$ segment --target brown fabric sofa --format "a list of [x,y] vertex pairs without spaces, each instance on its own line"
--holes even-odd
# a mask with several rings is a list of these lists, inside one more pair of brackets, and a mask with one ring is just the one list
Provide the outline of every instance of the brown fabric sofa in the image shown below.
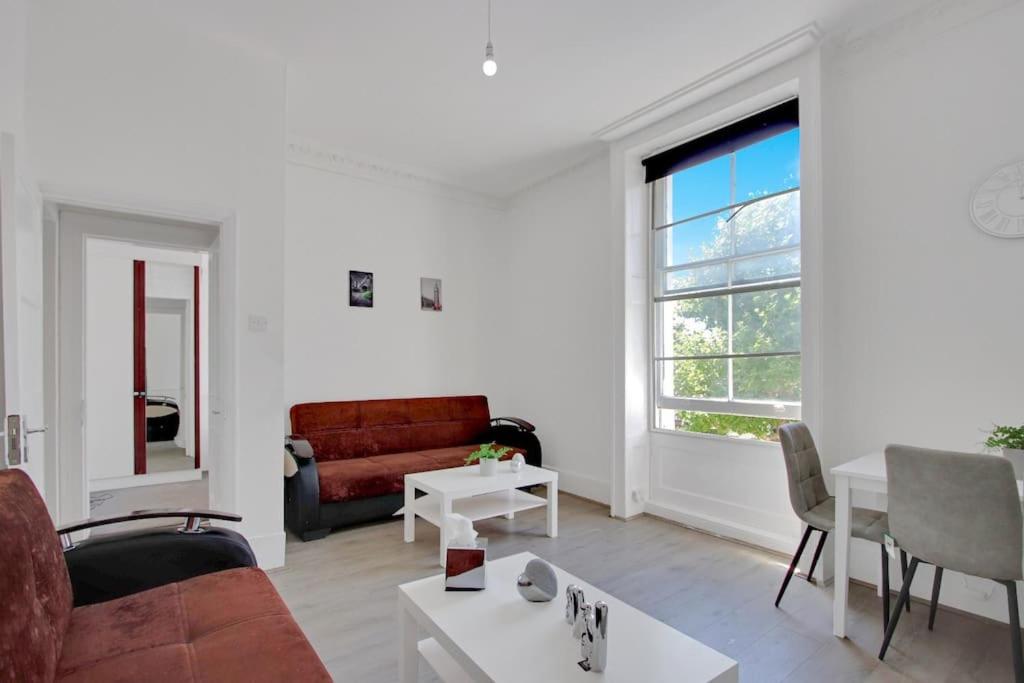
[[28,476],[19,470],[0,471],[0,539],[4,551],[0,559],[0,681],[52,681],[145,681],[149,683],[189,681],[331,681],[330,677],[266,575],[254,566],[216,572],[87,606],[73,608],[72,585],[58,535],[40,496]]
[[518,418],[491,418],[486,396],[444,397],[308,403],[294,405],[290,412],[292,432],[288,449],[296,464],[294,475],[285,479],[285,517],[287,526],[306,541],[325,536],[330,529],[390,517],[403,505],[404,474],[462,466],[467,456],[484,443],[494,442],[512,449],[505,458],[522,452],[529,464],[541,466],[541,448],[532,425]]

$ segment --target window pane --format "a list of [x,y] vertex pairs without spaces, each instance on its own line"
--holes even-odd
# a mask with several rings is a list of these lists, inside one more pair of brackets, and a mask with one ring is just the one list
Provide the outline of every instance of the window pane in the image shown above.
[[733,295],[733,353],[759,353],[800,350],[801,335],[800,324],[800,287],[793,287]]
[[745,259],[734,262],[734,269],[733,284],[740,284],[774,280],[789,277],[795,277],[800,275],[800,254],[798,250],[788,252],[778,253],[752,258]]
[[733,360],[734,397],[738,400],[776,401],[793,402],[800,401],[800,356],[783,356],[781,357],[739,358]]
[[724,359],[700,359],[681,361],[659,361],[664,365],[663,372],[662,393],[667,396],[679,398],[723,399],[728,397],[728,361]]
[[727,155],[686,169],[670,176],[671,186],[670,223],[733,204],[730,191],[731,158]]
[[789,131],[736,151],[736,201],[742,201],[749,198],[777,192],[786,189],[799,186],[799,128]]
[[664,355],[679,356],[694,356],[720,354],[728,352],[728,302],[726,296],[717,296],[660,303],[666,337],[663,342]]
[[722,286],[726,285],[728,281],[728,264],[723,263],[715,265],[699,267],[665,273],[664,287],[666,292],[696,290]]
[[784,419],[743,416],[739,415],[663,409],[659,411],[665,416],[659,421],[659,427],[665,429],[756,439],[766,441],[778,441],[778,428],[782,425],[793,421]]
[[798,245],[800,238],[800,193],[799,191],[759,201],[746,206],[733,218],[736,235],[736,254],[741,255],[781,247]]
[[669,228],[664,229],[666,243],[665,266],[679,265],[730,256],[732,250],[730,228],[726,220],[731,215],[728,211],[718,214],[709,216]]

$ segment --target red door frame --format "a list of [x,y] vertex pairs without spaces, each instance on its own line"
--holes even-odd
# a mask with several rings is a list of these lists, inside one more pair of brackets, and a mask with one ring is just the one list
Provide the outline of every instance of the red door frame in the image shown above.
[[136,475],[146,473],[146,348],[145,287],[145,261],[133,260],[133,405],[134,439],[134,471]]
[[194,268],[193,279],[194,288],[193,297],[193,346],[194,350],[193,367],[194,374],[193,395],[194,451],[194,462],[197,469],[201,467],[200,428],[200,296],[200,268],[197,264]]

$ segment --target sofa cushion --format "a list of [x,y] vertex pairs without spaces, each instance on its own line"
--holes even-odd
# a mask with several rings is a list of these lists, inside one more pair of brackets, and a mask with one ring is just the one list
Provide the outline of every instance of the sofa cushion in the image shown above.
[[477,442],[489,428],[490,416],[486,397],[482,396],[449,397],[308,403],[293,406],[290,413],[293,434],[310,442],[319,462],[418,451],[426,449],[462,446]]
[[0,470],[0,527],[3,531],[3,545],[0,551],[0,664],[0,679],[23,681],[53,680],[66,629],[72,615],[72,594],[70,581],[59,539],[43,500],[29,477],[21,469]]
[[193,681],[234,680],[259,681],[301,680],[326,681],[332,680],[266,575],[257,568],[242,568],[205,575],[106,602],[73,609],[58,666],[58,681]]
[[[469,445],[351,459],[317,462],[321,503],[329,503],[404,492],[404,475],[454,467],[465,464],[466,457],[478,448],[478,444]],[[502,459],[509,459],[518,451],[510,450]]]

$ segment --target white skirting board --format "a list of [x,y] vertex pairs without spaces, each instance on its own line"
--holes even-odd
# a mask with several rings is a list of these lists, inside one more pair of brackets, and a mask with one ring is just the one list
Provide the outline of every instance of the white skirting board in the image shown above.
[[545,463],[544,468],[558,472],[559,477],[558,486],[560,491],[610,506],[610,482],[569,471]]
[[649,501],[644,504],[646,513],[713,534],[732,539],[785,554],[791,554],[800,540],[760,529],[756,529],[727,520],[688,511],[669,505]]
[[285,562],[285,533],[283,530],[275,533],[253,536],[246,535],[246,538],[252,547],[257,559],[258,566],[262,569],[267,570],[283,566]]

